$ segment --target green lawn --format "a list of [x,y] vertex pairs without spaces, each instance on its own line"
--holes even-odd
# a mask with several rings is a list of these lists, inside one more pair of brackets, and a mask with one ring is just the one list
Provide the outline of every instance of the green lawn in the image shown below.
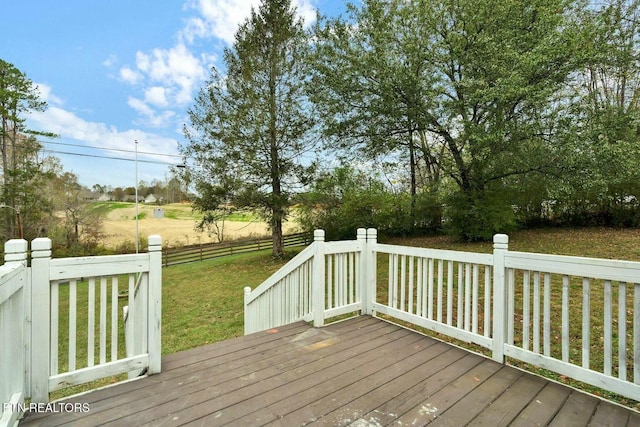
[[273,260],[268,250],[254,253],[242,254],[205,261],[168,267],[163,269],[163,336],[162,347],[163,355],[243,335],[244,331],[244,301],[243,290],[246,285],[253,289],[265,280],[280,267],[285,264],[287,260]]

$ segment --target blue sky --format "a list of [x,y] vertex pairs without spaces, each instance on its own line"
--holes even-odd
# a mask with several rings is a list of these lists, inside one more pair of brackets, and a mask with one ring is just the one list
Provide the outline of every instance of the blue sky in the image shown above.
[[[7,2],[2,6],[3,23],[0,27],[0,58],[13,64],[39,87],[41,98],[48,102],[47,112],[28,115],[28,128],[59,134],[57,139],[42,138],[46,150],[61,160],[65,170],[75,172],[82,184],[90,187],[94,184],[128,187],[135,185],[134,140],[138,140],[138,178],[149,182],[155,179],[164,180],[168,173],[168,164],[180,163],[177,144],[186,143],[180,129],[187,119],[186,112],[198,90],[209,76],[211,65],[220,66],[223,48],[231,44],[238,24],[246,19],[253,4],[256,8],[260,0],[179,0],[159,2],[155,0],[120,0],[98,1],[76,0],[27,0]],[[314,21],[316,9],[325,15],[335,16],[345,12],[345,2],[336,0],[291,0],[307,23]],[[129,160],[105,159],[104,156]]]

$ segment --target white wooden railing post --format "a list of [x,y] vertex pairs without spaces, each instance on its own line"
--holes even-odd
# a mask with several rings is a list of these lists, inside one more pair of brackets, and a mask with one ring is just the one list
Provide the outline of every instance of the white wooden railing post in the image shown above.
[[49,399],[50,351],[50,273],[51,251],[51,240],[47,238],[38,238],[32,241],[31,282],[31,310],[32,316],[31,331],[31,401],[35,403],[47,403]]
[[313,321],[314,327],[320,327],[324,325],[325,295],[325,250],[324,248],[325,234],[324,230],[314,230],[314,243],[315,248],[313,262],[312,285],[312,293]]
[[249,334],[253,327],[251,320],[251,318],[248,307],[248,300],[250,296],[251,291],[251,287],[246,286],[248,287],[244,287],[244,333],[245,335]]
[[[22,417],[23,412],[20,408],[27,394],[26,373],[25,368],[28,364],[25,359],[28,349],[28,340],[25,310],[27,271],[26,273],[27,243],[24,239],[10,240],[5,243],[5,270],[11,278],[4,282],[0,294],[0,426],[8,426],[17,425],[17,420]],[[13,275],[18,270],[18,276]]]
[[359,291],[361,307],[361,314],[363,315],[368,314],[367,307],[368,298],[367,294],[368,274],[368,251],[366,229],[364,228],[357,228],[357,240],[361,248],[358,268],[360,273],[357,279],[357,284]]
[[366,243],[363,248],[362,257],[364,265],[363,272],[364,270],[364,278],[362,290],[362,314],[373,315],[373,303],[376,298],[376,286],[377,268],[375,246],[377,243],[377,229],[373,228],[368,228],[365,232],[365,237]]
[[508,243],[509,239],[506,234],[495,234],[493,241],[493,293],[494,297],[493,306],[493,312],[492,359],[500,363],[504,363],[504,346],[506,338],[507,321],[508,323],[506,306],[508,302],[507,287],[505,281],[505,256],[508,251]]
[[148,252],[150,264],[149,268],[148,311],[148,342],[149,362],[148,373],[149,375],[161,372],[161,330],[162,272],[162,238],[158,235],[152,235],[148,237]]

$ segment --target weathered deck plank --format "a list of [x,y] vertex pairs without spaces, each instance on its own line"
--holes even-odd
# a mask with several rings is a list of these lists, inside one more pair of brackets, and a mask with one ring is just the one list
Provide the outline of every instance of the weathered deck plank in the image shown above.
[[254,425],[293,426],[310,424],[363,426],[374,425],[578,425],[636,425],[640,419],[637,413],[490,360],[380,320],[362,316],[318,329],[299,323],[174,354],[163,357],[162,373],[67,399],[70,402],[90,404],[90,412],[84,413],[29,414],[20,426],[54,426],[71,424],[80,426],[153,425]]

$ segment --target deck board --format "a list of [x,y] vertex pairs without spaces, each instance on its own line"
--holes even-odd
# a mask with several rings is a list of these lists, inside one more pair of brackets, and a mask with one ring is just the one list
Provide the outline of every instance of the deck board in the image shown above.
[[89,413],[27,414],[20,426],[55,426],[71,424],[81,426],[159,425],[248,426],[349,425],[353,427],[377,425],[572,425],[636,425],[640,420],[638,413],[488,359],[366,315],[320,328],[298,323],[165,356],[162,361],[162,373],[69,398],[66,402],[89,403]]

